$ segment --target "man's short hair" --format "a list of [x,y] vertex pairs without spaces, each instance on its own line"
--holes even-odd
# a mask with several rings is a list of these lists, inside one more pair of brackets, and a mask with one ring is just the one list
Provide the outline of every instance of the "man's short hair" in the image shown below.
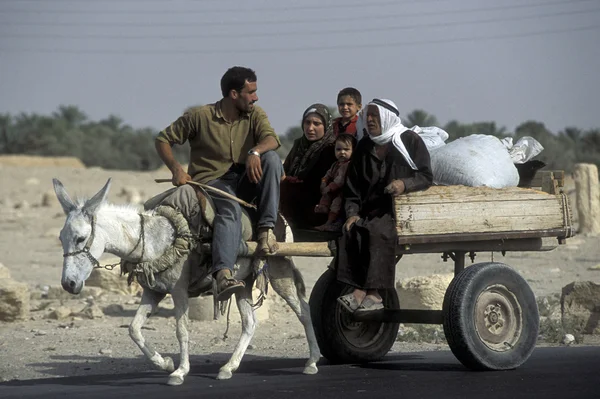
[[347,145],[350,145],[353,150],[356,147],[357,141],[356,137],[350,134],[346,133],[341,133],[343,134],[340,134],[336,137],[335,142],[340,142]]
[[349,96],[357,103],[355,104],[361,105],[362,103],[362,96],[360,92],[360,91],[355,88],[351,87],[348,87],[343,89],[338,93],[337,100],[338,103],[340,99],[345,96]]
[[257,78],[255,73],[252,69],[244,67],[238,66],[234,66],[226,71],[222,78],[220,83],[223,97],[227,97],[231,90],[235,90],[239,92],[244,88],[246,81],[251,82],[256,82]]

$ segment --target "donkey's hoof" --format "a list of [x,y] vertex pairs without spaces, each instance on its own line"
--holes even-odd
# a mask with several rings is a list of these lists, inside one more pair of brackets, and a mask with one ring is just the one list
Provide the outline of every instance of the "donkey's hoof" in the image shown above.
[[222,380],[231,379],[232,377],[232,372],[228,370],[220,370],[217,377],[218,380]]
[[305,366],[304,371],[303,369],[303,374],[309,375],[313,375],[318,373],[318,369],[316,365],[312,364],[314,365],[309,365]]
[[163,370],[169,373],[172,373],[175,369],[173,359],[170,357],[165,357],[164,360],[163,366]]
[[168,380],[167,385],[172,386],[176,386],[180,385],[184,382],[184,378],[182,376],[178,375],[171,375]]

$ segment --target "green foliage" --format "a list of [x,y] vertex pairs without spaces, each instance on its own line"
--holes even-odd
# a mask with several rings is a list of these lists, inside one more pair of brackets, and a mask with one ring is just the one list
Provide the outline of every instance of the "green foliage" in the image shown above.
[[[503,138],[509,135],[504,127],[498,128],[494,122],[477,122],[469,124],[461,124],[460,122],[453,120],[446,124],[443,128],[449,135],[448,142],[458,138],[468,136],[474,134],[479,134],[492,135],[499,138]],[[428,126],[427,124],[422,126]]]
[[[73,156],[79,158],[87,166],[97,166],[108,169],[139,170],[149,170],[158,168],[163,165],[154,148],[154,139],[157,132],[151,129],[136,129],[124,124],[120,117],[113,115],[98,122],[92,121],[75,106],[61,106],[50,116],[22,113],[14,117],[7,114],[0,114],[0,153],[9,154],[23,154],[53,156]],[[179,162],[187,163],[188,149],[182,146],[173,148]]]
[[303,135],[303,129],[299,126],[291,127],[286,131],[284,135],[280,136],[281,146],[277,151],[279,155],[283,158],[288,154],[292,147],[295,140],[299,138]]
[[[154,138],[158,132],[149,128],[135,129],[125,123],[120,117],[113,115],[99,121],[93,121],[77,107],[72,105],[62,105],[49,116],[23,113],[15,115],[0,113],[0,154],[24,154],[54,156],[77,156],[86,166],[98,166],[108,169],[141,170],[150,170],[163,166],[154,148]],[[549,131],[542,122],[534,121],[526,121],[516,128],[514,134],[507,131],[505,127],[498,127],[494,121],[475,122],[466,124],[455,120],[449,122],[444,126],[439,125],[436,117],[423,110],[414,110],[403,119],[406,126],[441,126],[450,136],[448,141],[473,134],[493,135],[499,138],[512,137],[515,142],[522,136],[532,136],[544,146],[544,151],[535,158],[547,163],[547,169],[560,169],[570,172],[575,163],[594,163],[600,168],[600,129],[583,130],[576,127],[570,126],[555,134]],[[283,159],[292,147],[294,140],[303,135],[299,120],[280,137],[282,145],[278,152]],[[189,146],[173,146],[175,157],[184,165],[188,162]],[[336,107],[330,107],[334,117],[338,115]]]
[[409,128],[416,125],[420,127],[437,126],[438,124],[437,118],[423,110],[417,109],[408,114],[403,120],[403,124]]

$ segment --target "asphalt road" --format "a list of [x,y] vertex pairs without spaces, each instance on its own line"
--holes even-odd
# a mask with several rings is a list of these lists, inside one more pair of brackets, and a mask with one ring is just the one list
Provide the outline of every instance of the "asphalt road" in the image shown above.
[[600,398],[600,347],[563,347],[559,348],[537,348],[530,359],[517,370],[498,372],[473,372],[464,368],[449,351],[406,353],[390,353],[383,361],[360,366],[321,364],[319,374],[312,376],[301,375],[304,359],[261,359],[246,356],[241,367],[231,380],[225,381],[214,380],[220,365],[192,363],[192,370],[182,387],[166,387],[167,374],[155,372],[118,375],[107,375],[12,381],[0,384],[0,398],[103,398],[120,399],[141,398],[145,399],[194,398],[262,398],[283,398],[287,399],[306,398],[378,398],[458,398],[462,399],[483,398],[487,399],[538,398],[584,399]]

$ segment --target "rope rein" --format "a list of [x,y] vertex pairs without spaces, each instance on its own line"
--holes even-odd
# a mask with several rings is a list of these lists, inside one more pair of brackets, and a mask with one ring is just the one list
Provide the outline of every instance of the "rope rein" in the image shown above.
[[[93,265],[94,268],[104,268],[107,270],[112,270],[121,263],[120,261],[112,264],[100,265],[99,261],[91,255],[90,250],[95,237],[96,225],[96,216],[94,215],[91,219],[91,233],[83,249],[63,254],[63,258],[84,254]],[[141,244],[141,249],[140,262],[143,260],[145,252],[145,240],[144,215],[140,213],[140,234],[137,242],[133,249],[127,254],[127,257],[131,255]]]

